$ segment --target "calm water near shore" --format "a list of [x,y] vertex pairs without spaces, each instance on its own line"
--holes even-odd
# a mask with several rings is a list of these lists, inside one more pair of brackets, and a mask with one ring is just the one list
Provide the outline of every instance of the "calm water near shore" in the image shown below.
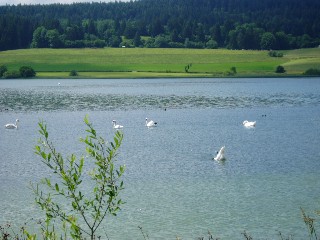
[[[102,238],[117,239],[143,239],[139,226],[148,234],[150,239],[193,239],[207,235],[208,230],[218,239],[244,239],[241,233],[245,230],[255,239],[278,239],[278,230],[285,236],[292,235],[293,239],[307,239],[308,233],[301,216],[300,207],[311,213],[320,209],[320,78],[263,79],[160,79],[74,80],[0,80],[0,203],[0,226],[9,221],[18,227],[26,222],[31,225],[42,216],[34,202],[34,198],[28,186],[30,181],[37,182],[49,173],[33,150],[39,137],[37,123],[43,119],[47,124],[49,133],[58,150],[67,155],[73,153],[84,154],[83,145],[77,140],[85,135],[84,115],[88,115],[99,134],[111,140],[113,135],[112,120],[116,119],[119,124],[124,125],[124,140],[120,150],[119,163],[127,165],[124,180],[126,186],[121,197],[126,203],[117,217],[109,218],[101,230]],[[222,163],[211,160],[222,145],[226,146],[226,161]],[[2,126],[17,118],[21,121],[18,130],[8,130]],[[158,122],[158,127],[149,129],[144,126],[146,116]],[[254,120],[258,122],[254,129],[247,129],[242,126],[243,120]]]

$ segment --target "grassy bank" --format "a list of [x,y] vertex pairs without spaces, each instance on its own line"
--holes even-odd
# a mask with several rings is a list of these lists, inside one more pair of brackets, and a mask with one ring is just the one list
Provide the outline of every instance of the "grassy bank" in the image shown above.
[[[235,50],[215,49],[216,50],[202,49],[164,49],[130,48],[105,48],[103,49],[29,49],[15,50],[0,52],[0,65],[6,65],[9,70],[18,70],[22,65],[31,66],[37,73],[37,78],[69,78],[69,72],[74,69],[79,74],[78,78],[139,78],[150,77],[154,78],[159,77],[220,77],[227,76],[231,67],[236,67],[237,72],[236,77],[258,77],[293,76],[300,75],[306,70],[310,68],[320,68],[320,48],[283,51],[284,56],[280,58],[270,57],[267,51]],[[283,65],[287,73],[281,74],[276,74],[275,70],[278,65]],[[189,69],[187,73],[185,69],[189,64]]]

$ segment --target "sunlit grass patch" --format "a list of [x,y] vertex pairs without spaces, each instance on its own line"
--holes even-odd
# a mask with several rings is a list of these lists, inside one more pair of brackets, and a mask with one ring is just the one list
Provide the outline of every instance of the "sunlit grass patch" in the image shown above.
[[[286,68],[286,74],[291,75],[302,74],[306,69],[313,68],[319,68],[320,62],[320,49],[303,49],[284,51],[284,57],[269,57],[268,51],[246,50],[208,49],[177,49],[137,48],[114,48],[92,49],[86,48],[84,49],[25,49],[0,52],[0,65],[6,65],[9,70],[17,70],[22,66],[31,66],[37,73],[37,77],[62,78],[67,78],[72,70],[77,71],[80,77],[102,78],[106,76],[119,78],[124,77],[165,77],[180,76],[184,77],[203,76],[208,77],[220,76],[229,71],[231,67],[235,67],[237,71],[236,76],[272,76],[277,66],[282,65]],[[185,66],[189,66],[187,70]]]

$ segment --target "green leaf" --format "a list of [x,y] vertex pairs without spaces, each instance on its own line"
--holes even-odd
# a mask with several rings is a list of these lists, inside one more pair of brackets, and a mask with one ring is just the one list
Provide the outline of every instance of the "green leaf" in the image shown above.
[[77,204],[74,202],[72,202],[72,206],[75,211],[77,208]]
[[83,196],[80,190],[79,192],[79,200],[82,200]]
[[36,145],[38,146],[35,146],[35,148],[36,152],[40,152],[41,150],[40,146]]
[[44,160],[45,158],[46,160],[47,156],[45,152],[41,152],[41,155]]
[[50,179],[46,178],[45,179],[47,186],[51,187],[51,184]]
[[89,125],[89,122],[88,115],[85,115],[84,121],[86,125]]
[[79,171],[81,174],[82,170],[84,164],[84,160],[83,156],[80,160]]

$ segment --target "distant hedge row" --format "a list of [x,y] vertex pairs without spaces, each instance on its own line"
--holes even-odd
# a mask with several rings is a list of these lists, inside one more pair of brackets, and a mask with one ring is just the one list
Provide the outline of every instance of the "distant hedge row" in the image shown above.
[[0,78],[10,79],[17,78],[28,78],[35,77],[36,75],[36,73],[32,67],[28,66],[24,66],[20,67],[19,71],[15,70],[8,70],[8,69],[5,65],[1,65],[0,68]]

